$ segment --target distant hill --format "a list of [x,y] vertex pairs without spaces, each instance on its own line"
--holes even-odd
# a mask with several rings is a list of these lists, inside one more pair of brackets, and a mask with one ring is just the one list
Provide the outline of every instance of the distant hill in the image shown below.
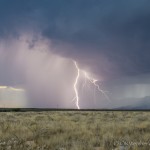
[[116,108],[116,109],[123,110],[150,110],[150,96],[148,96],[139,100],[133,104],[132,105],[124,106]]

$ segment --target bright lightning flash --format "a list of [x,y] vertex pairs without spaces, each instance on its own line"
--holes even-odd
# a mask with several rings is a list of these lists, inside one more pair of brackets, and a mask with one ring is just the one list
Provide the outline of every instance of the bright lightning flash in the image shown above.
[[[79,94],[77,88],[78,83],[80,76],[80,69],[79,68],[76,61],[74,61],[74,64],[77,70],[77,74],[74,84],[75,98],[74,96],[73,101],[76,100],[76,106],[79,110],[80,109],[79,102]],[[99,81],[89,76],[88,73],[82,70],[81,71],[85,72],[84,73],[85,77],[85,82],[83,86],[83,88],[86,84],[86,80],[87,80],[95,86],[99,92],[101,92],[109,101],[109,98],[105,92],[105,90],[104,92],[101,88],[100,90],[100,86],[95,82]]]
[[90,77],[86,72],[84,72],[85,76],[85,78],[89,80],[93,85],[94,83],[94,86],[98,88],[96,89],[100,92],[109,100],[109,98],[105,92],[105,90],[104,92],[101,88],[100,90],[100,86],[95,82],[99,81],[95,79]]
[[75,97],[73,100],[76,100],[76,105],[78,109],[80,109],[79,102],[79,96],[77,88],[78,81],[80,74],[80,69],[79,69],[77,64],[75,60],[74,62],[75,66],[77,70],[77,74],[74,85]]

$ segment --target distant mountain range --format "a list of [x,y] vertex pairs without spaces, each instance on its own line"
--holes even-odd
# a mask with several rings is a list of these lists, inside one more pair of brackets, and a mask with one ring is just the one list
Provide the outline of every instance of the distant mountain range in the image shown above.
[[116,108],[117,111],[118,109],[121,110],[150,110],[150,96],[146,96],[148,97],[141,98],[140,100],[136,100],[138,101],[134,103],[135,104],[120,107]]

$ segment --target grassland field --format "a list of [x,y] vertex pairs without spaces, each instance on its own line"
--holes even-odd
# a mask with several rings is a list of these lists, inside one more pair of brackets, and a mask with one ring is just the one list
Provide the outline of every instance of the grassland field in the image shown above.
[[0,112],[0,150],[150,150],[150,112],[138,111],[140,112],[128,111],[48,111],[34,112]]

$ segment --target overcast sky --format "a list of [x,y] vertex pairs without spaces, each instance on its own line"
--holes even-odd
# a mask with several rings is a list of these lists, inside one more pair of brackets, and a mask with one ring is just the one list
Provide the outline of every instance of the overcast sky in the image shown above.
[[[143,98],[150,95],[150,43],[150,0],[62,0],[12,0],[1,0],[0,3],[0,85],[24,88],[27,94],[28,103],[25,107],[76,107],[72,100],[74,96],[74,91],[73,86],[77,73],[77,71],[72,60],[76,61],[81,70],[89,72],[91,76],[97,79],[102,89],[106,90],[111,100],[107,101],[104,95],[96,91],[95,97],[92,90],[94,87],[88,83],[88,87],[84,90],[80,90],[82,86],[82,78],[78,84],[80,103],[81,108],[107,107],[121,105],[126,105],[132,103],[136,99]],[[1,101],[5,101],[4,97],[1,93]]]

